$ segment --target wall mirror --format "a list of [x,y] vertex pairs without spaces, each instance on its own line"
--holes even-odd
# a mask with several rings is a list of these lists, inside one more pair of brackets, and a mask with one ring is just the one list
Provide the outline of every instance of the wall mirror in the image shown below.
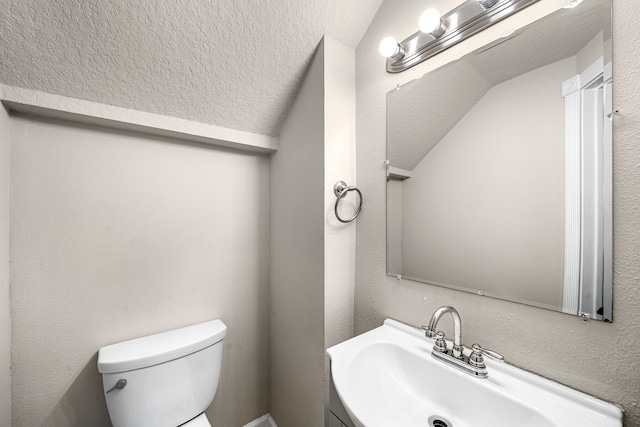
[[564,8],[387,94],[387,271],[390,275],[604,321],[612,321],[612,196],[612,83],[611,0],[586,0],[570,8]]

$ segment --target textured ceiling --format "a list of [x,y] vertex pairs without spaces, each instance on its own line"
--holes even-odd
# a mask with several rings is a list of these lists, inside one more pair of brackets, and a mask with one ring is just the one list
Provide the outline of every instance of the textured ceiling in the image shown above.
[[356,47],[383,0],[160,0],[136,2],[127,0],[0,0],[0,83],[197,121],[276,137],[296,95],[316,47],[325,32],[349,47]]
[[601,31],[605,31],[605,39],[610,34],[611,12],[611,0],[591,0],[574,9],[563,9],[525,28],[506,41],[498,41],[453,63],[434,71],[400,89],[389,92],[387,98],[387,155],[392,166],[408,170],[412,170],[481,98],[494,86],[524,73],[575,55],[595,36]]

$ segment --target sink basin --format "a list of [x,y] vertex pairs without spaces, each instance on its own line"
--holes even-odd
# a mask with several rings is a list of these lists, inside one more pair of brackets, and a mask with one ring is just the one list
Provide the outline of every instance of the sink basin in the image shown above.
[[424,337],[424,333],[418,329],[388,318],[382,326],[326,350],[331,358],[331,374],[336,391],[354,424],[359,427],[419,426],[452,427],[622,427],[622,411],[614,405],[510,365],[485,357],[489,376],[485,379],[476,378],[435,359],[431,354],[434,341]]

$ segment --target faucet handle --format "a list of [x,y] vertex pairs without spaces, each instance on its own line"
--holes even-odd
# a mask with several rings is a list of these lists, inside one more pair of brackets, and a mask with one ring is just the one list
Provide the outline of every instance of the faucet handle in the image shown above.
[[484,359],[482,354],[483,350],[479,344],[472,344],[472,352],[469,357],[469,364],[477,368],[485,368],[486,366],[484,362]]
[[430,338],[434,338],[436,335],[437,334],[426,325],[422,325],[419,329],[425,333],[425,337]]
[[483,354],[484,355],[496,360],[499,362],[504,362],[504,357],[498,353],[488,349],[484,348],[481,349],[481,350]]
[[436,336],[436,338],[433,349],[439,352],[446,353],[447,351],[447,345],[445,339],[445,335],[442,331],[438,331],[435,336]]

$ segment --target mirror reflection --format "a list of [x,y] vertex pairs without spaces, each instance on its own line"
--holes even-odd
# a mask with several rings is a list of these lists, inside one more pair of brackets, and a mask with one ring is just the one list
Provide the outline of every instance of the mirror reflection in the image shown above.
[[387,94],[387,271],[391,275],[605,321],[611,321],[611,150],[613,113],[611,103],[611,0],[586,0],[573,8],[562,9],[512,34]]

